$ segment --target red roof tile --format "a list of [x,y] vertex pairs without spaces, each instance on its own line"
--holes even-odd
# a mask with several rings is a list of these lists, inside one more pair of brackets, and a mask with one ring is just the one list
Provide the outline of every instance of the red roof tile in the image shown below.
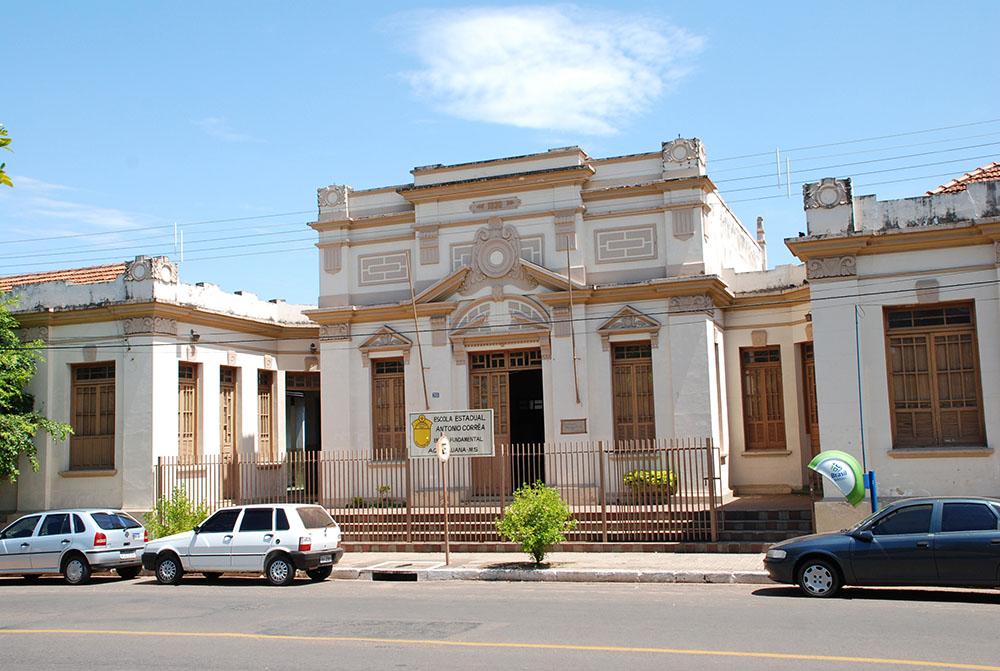
[[71,284],[92,284],[112,281],[122,274],[126,268],[126,263],[111,264],[81,268],[50,271],[0,277],[0,293],[5,293],[15,286],[19,285],[34,284],[53,281],[64,281]]
[[935,195],[945,193],[954,193],[966,190],[968,183],[1000,180],[1000,162],[992,162],[992,163],[982,166],[927,192],[927,195]]

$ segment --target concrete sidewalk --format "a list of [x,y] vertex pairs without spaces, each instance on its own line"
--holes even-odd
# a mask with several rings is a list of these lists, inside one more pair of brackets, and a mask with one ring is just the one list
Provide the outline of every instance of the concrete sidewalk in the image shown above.
[[766,584],[770,582],[763,567],[763,554],[630,553],[556,553],[549,554],[543,567],[536,569],[527,555],[512,553],[452,553],[449,566],[445,566],[443,553],[347,553],[334,569],[332,577],[336,579],[385,580],[463,580],[573,582],[674,583],[729,583]]

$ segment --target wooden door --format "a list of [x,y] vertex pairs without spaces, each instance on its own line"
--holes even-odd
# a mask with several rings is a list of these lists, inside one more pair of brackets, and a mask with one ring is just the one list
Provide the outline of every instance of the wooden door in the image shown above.
[[651,440],[655,438],[655,412],[651,355],[651,349],[648,343],[615,345],[612,354],[612,385],[614,432],[614,438],[618,447],[637,447],[634,441]]
[[197,458],[197,380],[196,365],[188,363],[179,363],[178,401],[178,456],[182,462],[194,462]]
[[221,471],[223,498],[227,500],[234,500],[238,498],[237,487],[238,482],[236,458],[236,369],[231,367],[220,367],[220,394],[219,398],[220,410],[220,437]]
[[498,496],[506,485],[509,466],[505,458],[510,441],[509,384],[509,372],[505,370],[495,371],[472,371],[470,379],[470,409],[492,409],[494,418],[494,439],[495,451],[493,457],[475,457],[472,464],[473,494],[479,496]]
[[806,417],[806,430],[809,436],[812,457],[820,452],[820,438],[819,427],[814,354],[812,343],[804,343],[802,347],[804,398]]
[[743,402],[745,437],[745,447],[749,450],[784,450],[786,445],[781,370],[780,350],[777,346],[765,348],[746,348],[741,351]]

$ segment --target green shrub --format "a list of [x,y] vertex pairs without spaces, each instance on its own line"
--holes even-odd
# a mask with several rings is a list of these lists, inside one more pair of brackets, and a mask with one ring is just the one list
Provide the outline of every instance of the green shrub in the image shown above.
[[144,525],[149,533],[150,539],[158,538],[189,530],[204,520],[208,515],[208,507],[204,503],[196,504],[189,497],[184,489],[178,486],[173,489],[169,498],[162,498],[157,501],[153,510],[144,516]]
[[497,520],[497,529],[501,536],[510,541],[520,544],[522,550],[532,556],[536,563],[541,563],[550,547],[565,540],[564,534],[576,527],[576,521],[572,519],[569,508],[562,500],[558,491],[539,481],[532,485],[524,485],[515,490],[513,503],[507,509],[503,517]]
[[651,470],[637,469],[627,472],[623,477],[623,483],[633,491],[637,493],[646,490],[657,490],[663,492],[675,493],[677,486],[676,474],[670,470]]

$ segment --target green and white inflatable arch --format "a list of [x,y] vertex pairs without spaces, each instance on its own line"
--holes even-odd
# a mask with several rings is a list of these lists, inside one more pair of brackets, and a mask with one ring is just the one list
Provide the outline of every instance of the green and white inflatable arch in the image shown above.
[[851,505],[856,506],[865,499],[864,483],[861,465],[853,456],[845,452],[836,450],[828,450],[820,453],[813,458],[808,467],[830,480],[839,490]]

